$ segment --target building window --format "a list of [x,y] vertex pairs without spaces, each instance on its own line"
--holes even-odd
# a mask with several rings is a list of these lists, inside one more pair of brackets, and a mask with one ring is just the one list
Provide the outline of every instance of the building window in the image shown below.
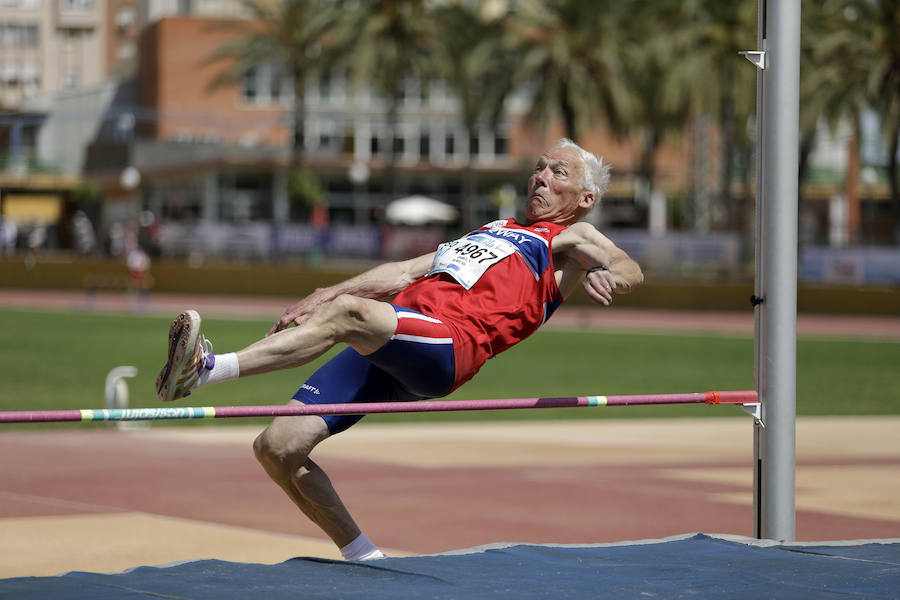
[[508,137],[501,135],[496,135],[494,139],[494,156],[506,156],[508,153]]
[[472,158],[479,156],[479,138],[477,134],[469,138],[469,154]]
[[0,46],[7,48],[38,48],[38,27],[35,25],[22,25],[8,24],[6,25],[0,25]]
[[134,7],[130,6],[123,6],[118,9],[115,18],[115,26],[121,31],[125,31],[135,24],[135,14]]
[[283,69],[277,66],[273,66],[270,70],[268,80],[268,100],[272,103],[278,103],[285,94],[283,89],[284,83]]
[[242,82],[242,96],[244,100],[254,103],[258,95],[257,80],[257,68],[250,68],[244,75]]
[[247,71],[241,81],[241,94],[243,99],[249,103],[260,106],[277,105],[288,105],[293,97],[293,80],[283,67],[275,63],[264,63],[256,66]]
[[343,150],[344,144],[343,128],[341,124],[328,120],[324,120],[317,123],[318,139],[318,150],[331,153],[339,153]]
[[0,80],[8,84],[14,84],[18,81],[19,77],[18,68],[13,64],[6,64],[4,68],[0,72]]
[[419,154],[421,158],[426,159],[430,158],[430,136],[427,134],[421,134],[419,140]]
[[39,48],[39,30],[37,25],[29,25],[24,27],[25,31],[24,40],[24,46],[31,48]]
[[444,145],[445,155],[449,156],[453,156],[455,153],[455,139],[452,133],[450,133],[445,136],[445,143]]
[[83,13],[92,11],[94,7],[94,0],[61,0],[61,9],[65,12],[76,12]]
[[129,60],[136,57],[136,46],[134,42],[130,41],[126,41],[118,45],[116,52],[116,58],[119,60]]
[[250,173],[222,173],[220,177],[220,183],[218,213],[219,219],[226,222],[240,222],[264,220],[271,220],[273,216],[273,206],[270,179],[265,175]]
[[160,207],[160,216],[162,221],[191,221],[198,220],[202,214],[203,199],[202,192],[197,186],[186,183],[182,185],[173,185],[169,187],[150,190],[150,195]]

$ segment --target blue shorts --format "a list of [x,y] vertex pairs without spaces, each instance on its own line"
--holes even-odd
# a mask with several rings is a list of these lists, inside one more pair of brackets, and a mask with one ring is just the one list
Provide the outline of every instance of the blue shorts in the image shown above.
[[[398,319],[398,325],[394,334],[386,344],[371,354],[363,356],[351,348],[343,350],[314,373],[292,397],[305,404],[330,404],[415,401],[445,396],[452,389],[455,373],[452,336],[448,327],[439,320],[402,307],[394,306]],[[331,434],[339,433],[361,420],[362,415],[329,415],[323,417]]]

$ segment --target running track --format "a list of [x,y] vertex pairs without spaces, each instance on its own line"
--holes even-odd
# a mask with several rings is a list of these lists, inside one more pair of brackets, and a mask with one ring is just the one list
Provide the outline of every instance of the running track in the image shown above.
[[[653,538],[694,531],[752,535],[752,445],[750,419],[605,422],[359,427],[320,446],[319,458],[367,535],[393,553],[430,553],[501,541],[577,543]],[[235,426],[181,429],[156,426],[141,432],[102,427],[45,432],[9,431],[0,436],[0,577],[51,574],[72,570],[117,571],[133,566],[209,557],[272,563],[297,555],[335,557],[335,550],[262,473],[248,446],[258,429]],[[900,537],[900,418],[803,419],[798,422],[797,539],[812,540]],[[557,325],[752,333],[752,316],[618,311],[613,325],[599,308],[590,314],[578,309],[556,314]],[[223,316],[253,313],[278,317],[286,300],[208,299],[158,295],[140,307],[129,296],[98,297],[93,308],[173,313],[188,305]],[[800,335],[869,335],[900,340],[900,319],[803,317]],[[0,291],[0,304],[65,310],[84,306],[81,294]]]

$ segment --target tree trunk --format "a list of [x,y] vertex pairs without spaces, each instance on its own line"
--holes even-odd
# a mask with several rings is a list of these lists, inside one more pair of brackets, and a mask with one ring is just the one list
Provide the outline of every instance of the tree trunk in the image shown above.
[[[657,130],[651,126],[644,127],[641,137],[641,147],[638,171],[639,178],[643,180],[645,184],[644,190],[645,196],[644,201],[646,202],[648,213],[648,229],[651,233],[655,233],[654,228],[654,221],[651,217],[655,212],[653,207],[654,199],[655,156],[658,145],[659,136]],[[667,217],[664,216],[660,233],[667,228]]]
[[[721,128],[722,133],[721,150],[720,191],[719,197],[720,209],[725,216],[725,223],[731,222],[733,216],[737,209],[733,204],[733,200],[731,192],[731,180],[734,167],[734,153],[736,120],[734,104],[730,98],[724,99]],[[714,217],[712,222],[720,221]]]
[[[476,215],[477,211],[476,184],[474,173],[474,159],[470,151],[463,171],[463,175],[461,195],[461,214],[462,226],[465,231],[471,231],[480,225]],[[471,139],[478,134],[475,127],[468,128],[469,146],[469,150],[471,150]]]
[[847,236],[849,245],[857,245],[860,241],[861,236],[860,226],[861,222],[860,203],[858,192],[859,164],[859,127],[855,127],[853,135],[848,142],[848,162],[845,183],[845,188],[847,207]]
[[302,73],[295,69],[293,73],[294,82],[293,127],[291,146],[291,153],[290,160],[293,167],[302,167],[304,155],[305,119],[305,90]]
[[[809,169],[809,158],[815,146],[816,136],[814,130],[813,132],[803,135],[800,142],[798,161],[798,214],[802,223],[802,220],[806,206],[803,190],[803,184],[807,177]],[[804,240],[801,234],[800,241],[801,246],[806,241],[813,241],[811,240]],[[818,238],[820,232],[816,231],[814,236]]]
[[641,137],[641,147],[639,171],[640,176],[647,180],[648,192],[648,197],[652,194],[653,180],[655,173],[655,155],[658,145],[658,133],[654,127],[649,126],[645,128]]
[[397,158],[394,145],[397,132],[397,128],[399,109],[403,94],[403,77],[395,77],[390,92],[389,105],[386,117],[388,128],[388,162],[386,176],[390,196],[390,200],[396,199],[398,192],[398,181],[396,165]]
[[576,119],[576,111],[570,99],[569,91],[567,86],[563,85],[560,95],[560,108],[562,115],[566,137],[573,141],[578,142],[578,133]]
[[888,168],[888,176],[891,190],[894,236],[895,243],[900,244],[900,175],[897,155],[900,148],[900,120],[898,120],[893,130],[891,140],[889,145]]

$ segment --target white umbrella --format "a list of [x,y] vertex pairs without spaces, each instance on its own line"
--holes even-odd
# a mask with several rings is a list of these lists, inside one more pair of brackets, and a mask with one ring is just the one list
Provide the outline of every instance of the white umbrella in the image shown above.
[[414,225],[423,225],[431,223],[451,223],[456,221],[458,217],[458,210],[453,206],[422,195],[414,195],[393,201],[386,206],[386,217],[388,221],[395,224]]

